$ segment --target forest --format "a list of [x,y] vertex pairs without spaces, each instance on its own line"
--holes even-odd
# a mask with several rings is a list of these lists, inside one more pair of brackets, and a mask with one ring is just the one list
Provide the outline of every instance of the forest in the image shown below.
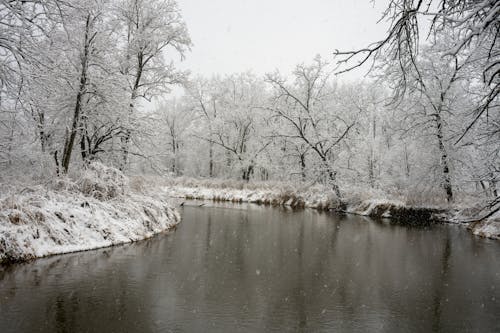
[[[348,204],[353,196],[371,199],[393,199],[410,206],[437,207],[455,212],[475,208],[461,219],[476,222],[495,215],[500,209],[498,186],[500,171],[500,120],[498,95],[500,84],[499,3],[493,0],[473,1],[435,1],[391,0],[380,18],[389,26],[385,38],[353,51],[332,49],[330,57],[317,56],[287,72],[274,71],[262,76],[246,72],[205,77],[179,68],[178,64],[188,56],[193,45],[178,5],[175,0],[46,0],[2,0],[0,4],[0,140],[1,192],[11,210],[13,197],[26,187],[51,184],[79,180],[88,170],[151,179],[176,179],[176,183],[213,180],[215,184],[234,180],[242,188],[247,183],[263,186],[322,187],[322,191]],[[359,67],[367,68],[364,80],[343,80],[343,74]]]

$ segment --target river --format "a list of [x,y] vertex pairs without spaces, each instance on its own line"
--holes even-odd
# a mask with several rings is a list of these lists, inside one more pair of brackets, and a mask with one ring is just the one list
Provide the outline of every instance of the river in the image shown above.
[[181,209],[183,220],[176,230],[142,242],[111,248],[51,257],[0,268],[0,332],[261,332],[265,331],[364,332],[500,332],[500,242],[476,237],[460,227],[446,225],[404,226],[385,221],[376,221],[357,216],[342,216],[310,210],[293,211],[280,208],[227,204],[215,205],[192,202]]

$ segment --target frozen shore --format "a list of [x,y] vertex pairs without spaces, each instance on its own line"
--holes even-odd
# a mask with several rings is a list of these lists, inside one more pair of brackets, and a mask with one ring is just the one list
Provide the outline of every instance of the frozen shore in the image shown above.
[[489,218],[485,219],[469,224],[468,229],[471,230],[474,235],[495,239],[500,239],[500,212],[496,212],[498,213]]
[[191,180],[186,181],[180,180],[174,180],[162,190],[169,196],[177,198],[219,201],[244,202],[277,206],[286,206],[294,208],[309,208],[323,210],[333,210],[353,214],[378,218],[389,218],[407,223],[447,222],[465,225],[474,235],[495,239],[500,239],[500,214],[493,215],[487,219],[473,223],[462,222],[477,217],[469,210],[452,209],[440,207],[417,206],[409,205],[401,200],[389,199],[362,198],[358,195],[350,195],[341,201],[329,190],[321,186],[313,186],[305,188],[293,188],[289,186],[266,184],[243,186],[236,184],[239,188],[232,187],[222,181],[219,185],[215,180],[210,182]]
[[145,239],[168,230],[180,222],[180,215],[163,200],[129,190],[127,178],[117,170],[97,164],[91,166],[82,177],[76,180],[65,178],[58,179],[45,186],[32,186],[16,193],[5,196],[0,199],[0,263],[28,260],[33,258],[111,246]]

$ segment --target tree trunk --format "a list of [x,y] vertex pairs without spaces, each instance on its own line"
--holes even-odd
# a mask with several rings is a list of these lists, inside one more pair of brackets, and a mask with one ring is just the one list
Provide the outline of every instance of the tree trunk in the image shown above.
[[329,182],[332,189],[339,199],[342,197],[339,186],[338,186],[336,178],[337,172],[332,169],[328,160],[326,156],[322,156],[323,164],[324,162],[325,171],[328,177]]
[[437,128],[437,136],[438,144],[441,156],[442,176],[442,185],[444,190],[446,194],[446,198],[448,202],[453,202],[453,194],[449,166],[449,162],[447,153],[444,144],[442,130],[442,121],[441,117],[438,112],[435,117]]
[[247,182],[249,181],[251,176],[252,176],[254,168],[254,167],[252,164],[247,167],[243,169],[242,179],[246,181]]
[[53,153],[53,156],[55,161],[56,169],[56,173],[58,177],[60,174],[60,166],[58,156],[58,152],[56,149]]
[[121,143],[122,155],[122,160],[120,164],[119,169],[121,171],[125,171],[128,162],[130,143],[131,136],[130,123],[130,119],[133,114],[134,110],[134,102],[136,93],[134,89],[131,96],[131,100],[129,106],[128,122],[127,123],[125,131],[124,129],[124,134],[120,139]]
[[374,165],[373,156],[373,152],[371,149],[370,154],[370,155],[368,158],[368,174],[370,187],[373,188],[375,187],[374,172]]
[[212,178],[213,178],[214,174],[214,169],[213,152],[213,144],[214,143],[210,142],[209,147],[209,177]]
[[332,188],[332,189],[339,199],[340,198],[342,197],[339,187],[337,183],[336,176],[336,172],[328,168],[327,171],[328,175]]
[[375,187],[375,162],[376,164],[375,158],[374,147],[376,139],[376,121],[375,114],[372,109],[372,141],[370,144],[370,153],[368,161],[368,165],[369,169],[368,171],[369,181],[370,187],[373,188]]
[[493,172],[491,172],[490,175],[489,186],[492,190],[492,195],[494,198],[498,197],[497,181]]
[[405,174],[408,181],[410,177],[410,173],[411,169],[410,170],[409,156],[407,147],[406,143],[404,143],[404,147],[405,161]]
[[172,137],[172,161],[171,172],[175,175],[177,175],[177,147],[177,143],[174,137]]
[[300,154],[300,159],[301,175],[301,179],[304,183],[306,179],[306,169],[305,154]]
[[79,89],[76,98],[76,102],[73,114],[73,119],[69,135],[66,138],[63,152],[62,163],[63,172],[66,173],[68,172],[71,156],[80,121],[82,104],[82,98],[85,92],[86,85],[87,81],[88,58],[90,49],[90,13],[87,17],[84,44],[84,50],[81,61],[82,69],[81,69]]
[[132,88],[128,117],[129,121],[127,124],[127,129],[125,130],[125,134],[121,141],[122,143],[122,164],[119,169],[122,171],[124,171],[128,163],[128,158],[129,154],[131,134],[130,123],[130,118],[133,116],[135,108],[135,101],[137,98],[139,93],[139,89],[145,64],[144,59],[144,55],[143,51],[139,51],[136,56],[137,60],[137,67],[134,84]]
[[268,181],[269,179],[269,173],[267,169],[263,168],[262,167],[261,174],[261,179],[264,181]]
[[43,113],[40,113],[38,119],[38,127],[40,142],[41,146],[41,150],[43,154],[45,154],[47,146],[47,136],[45,132],[45,118]]
[[85,162],[87,160],[88,156],[86,145],[85,140],[86,142],[86,134],[82,132],[80,140],[80,147],[82,159]]

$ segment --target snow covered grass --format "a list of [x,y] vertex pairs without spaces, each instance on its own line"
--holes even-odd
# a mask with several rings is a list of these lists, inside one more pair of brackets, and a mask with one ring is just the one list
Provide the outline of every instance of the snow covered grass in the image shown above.
[[293,190],[280,188],[268,189],[236,189],[226,188],[222,189],[201,187],[169,186],[164,189],[169,196],[179,198],[202,200],[245,202],[277,206],[286,206],[294,208],[309,208],[321,210],[332,210],[366,216],[398,219],[410,222],[428,221],[438,219],[441,210],[434,208],[406,206],[402,201],[392,199],[366,199],[362,200],[357,196],[352,195],[346,199],[341,200],[330,190],[320,185],[316,185],[308,188],[301,188]]
[[500,239],[500,203],[497,199],[497,203],[490,208],[494,213],[486,218],[470,223],[468,228],[476,235],[496,239]]
[[477,223],[473,223],[469,228],[473,233],[473,234],[484,237],[496,239],[500,239],[500,218],[494,219],[490,218],[484,220]]
[[322,185],[315,185],[309,186],[302,184],[291,184],[275,182],[255,182],[251,183],[223,180],[198,180],[187,178],[168,179],[164,184],[164,191],[171,197],[190,199],[222,201],[245,202],[278,206],[279,205],[297,208],[310,208],[322,210],[334,210],[366,216],[381,217],[425,219],[432,219],[432,214],[437,213],[439,209],[408,206],[401,198],[391,198],[380,190],[363,190],[355,188],[350,189],[341,201],[329,188]]
[[96,163],[91,165],[78,179],[58,178],[45,185],[26,187],[21,191],[14,191],[0,198],[0,262],[19,261],[56,254],[87,250],[141,240],[167,230],[181,221],[178,213],[163,200],[131,191],[126,177],[119,171]]
[[332,191],[328,191],[322,186],[315,186],[296,188],[288,184],[272,183],[266,183],[256,184],[254,183],[242,184],[238,182],[232,182],[237,186],[233,187],[230,186],[231,182],[223,181],[219,185],[214,181],[203,181],[199,184],[193,183],[193,180],[189,180],[185,185],[170,183],[163,188],[166,194],[172,197],[191,199],[220,201],[245,202],[277,206],[287,206],[295,208],[313,208],[323,210],[335,209],[339,210],[344,209],[343,202],[336,197]]
[[[416,196],[388,194],[380,190],[372,189],[351,188],[344,191],[344,198],[340,201],[329,188],[319,185],[307,186],[303,184],[294,184],[275,182],[252,182],[248,183],[240,181],[211,179],[207,181],[181,177],[154,181],[157,186],[161,186],[168,196],[178,198],[220,201],[245,202],[278,206],[287,206],[295,208],[310,208],[324,210],[335,210],[348,213],[379,218],[389,218],[409,223],[446,222],[461,223],[466,220],[480,216],[478,209],[474,209],[460,206],[453,207],[442,204],[437,200],[425,204]],[[474,234],[485,237],[500,239],[500,218],[495,219],[491,217],[479,223],[469,225]],[[142,182],[153,182],[142,178]]]

